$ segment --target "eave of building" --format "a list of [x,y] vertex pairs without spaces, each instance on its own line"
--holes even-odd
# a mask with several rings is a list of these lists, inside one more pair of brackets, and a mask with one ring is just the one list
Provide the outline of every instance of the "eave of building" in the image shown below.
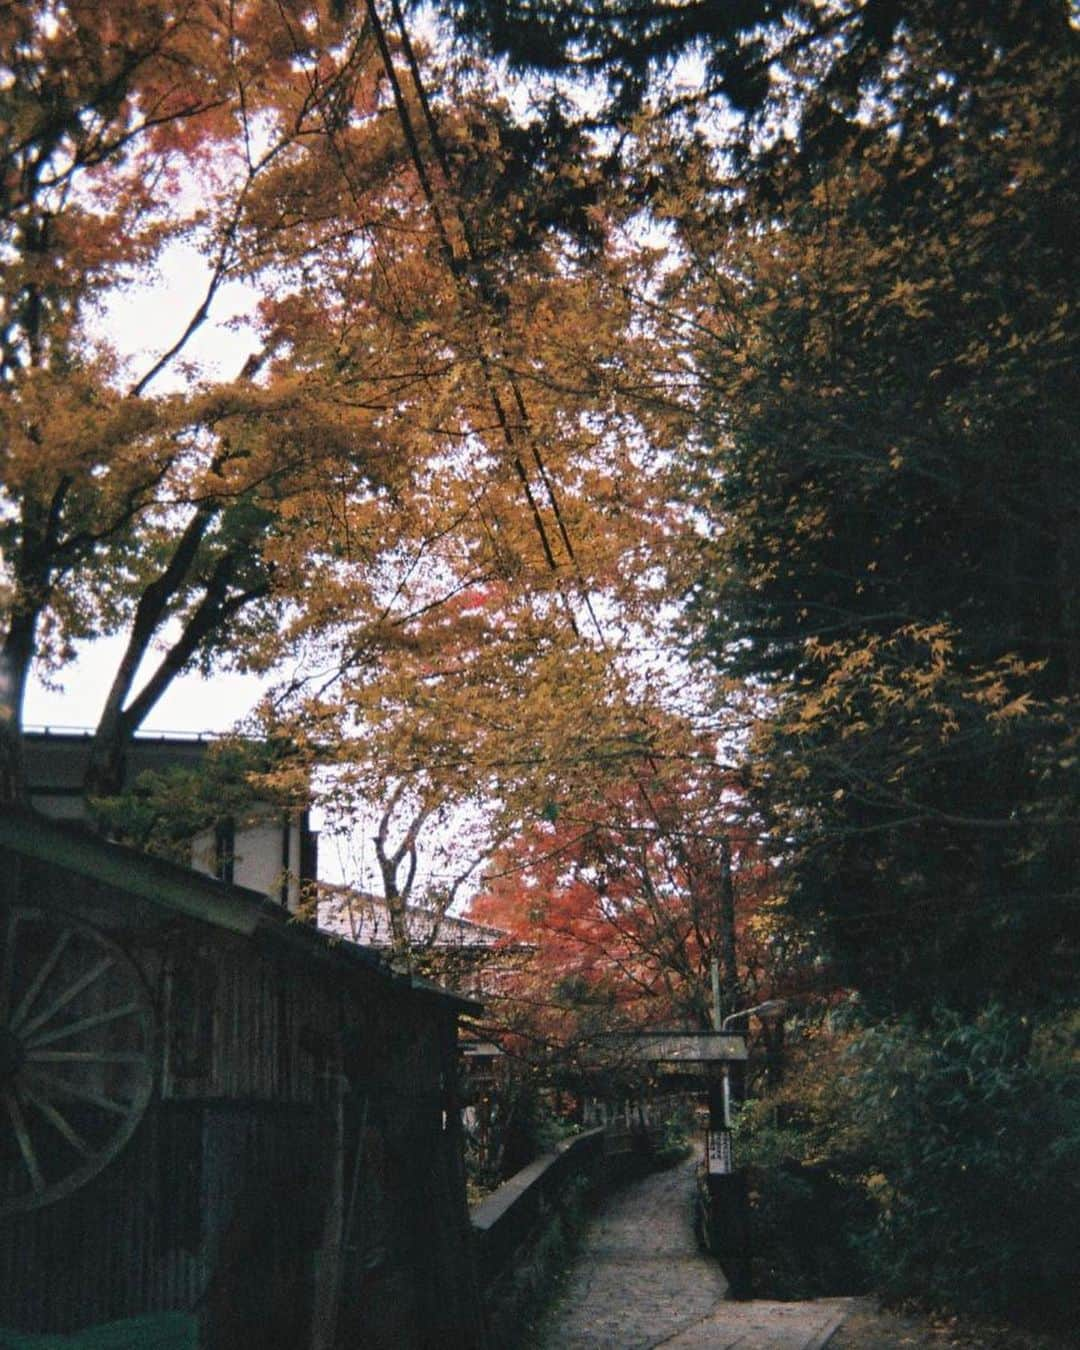
[[257,892],[232,885],[172,863],[102,839],[81,828],[61,823],[24,808],[0,807],[0,848],[60,867],[163,909],[292,954],[299,959],[326,962],[345,970],[360,970],[398,985],[406,985],[420,996],[438,999],[454,1006],[458,1012],[477,1013],[483,1008],[478,1002],[407,974],[394,972],[377,952],[299,922]]
[[632,1033],[615,1033],[599,1038],[600,1043],[615,1055],[620,1054],[633,1061],[662,1065],[703,1065],[746,1061],[748,1057],[746,1038],[742,1034],[710,1031],[690,1032],[661,1030]]

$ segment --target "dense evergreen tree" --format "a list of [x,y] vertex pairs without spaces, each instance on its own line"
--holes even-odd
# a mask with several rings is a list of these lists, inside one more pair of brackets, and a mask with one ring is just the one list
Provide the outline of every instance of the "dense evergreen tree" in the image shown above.
[[1076,63],[1070,50],[1042,47],[1033,28],[1008,51],[987,43],[961,68],[936,33],[911,27],[896,79],[864,107],[862,125],[836,154],[771,176],[772,202],[750,194],[755,227],[717,241],[707,217],[687,229],[701,284],[713,292],[713,338],[703,345],[718,437],[701,462],[715,527],[694,604],[709,647],[725,667],[770,682],[775,712],[756,745],[759,788],[772,808],[778,846],[793,858],[794,901],[811,914],[867,999],[890,1009],[950,998],[969,1008],[991,996],[1028,1005],[1067,986],[1072,949],[1063,937],[1076,899],[1076,729],[1080,680],[1077,590],[1080,511],[1074,277],[1067,258],[1074,214]]

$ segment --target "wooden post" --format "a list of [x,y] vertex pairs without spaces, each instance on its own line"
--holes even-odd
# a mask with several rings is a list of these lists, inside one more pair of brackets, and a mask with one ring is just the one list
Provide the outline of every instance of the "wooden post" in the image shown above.
[[712,1010],[713,1030],[718,1032],[722,1030],[722,1021],[720,987],[719,959],[713,958],[711,964]]

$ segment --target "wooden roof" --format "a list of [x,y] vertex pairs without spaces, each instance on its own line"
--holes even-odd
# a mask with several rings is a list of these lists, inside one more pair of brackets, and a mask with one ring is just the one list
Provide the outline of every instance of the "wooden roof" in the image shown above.
[[621,1054],[636,1062],[663,1065],[691,1065],[698,1066],[746,1061],[747,1057],[746,1039],[742,1034],[710,1031],[692,1032],[659,1030],[634,1033],[616,1033],[604,1039],[615,1054]]
[[461,1012],[481,1012],[480,1003],[393,969],[378,953],[295,920],[287,911],[256,892],[223,882],[196,871],[99,838],[82,827],[59,823],[30,810],[0,806],[0,848],[56,866],[168,911],[270,945],[301,959],[327,963],[345,971],[364,971],[393,985],[410,987],[416,994],[451,1003]]

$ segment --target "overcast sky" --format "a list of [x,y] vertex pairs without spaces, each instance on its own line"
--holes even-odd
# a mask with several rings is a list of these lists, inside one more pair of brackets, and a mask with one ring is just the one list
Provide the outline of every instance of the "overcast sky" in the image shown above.
[[[111,639],[83,645],[77,662],[63,670],[58,677],[61,688],[49,690],[36,677],[28,690],[25,707],[25,720],[27,727],[86,728],[95,726],[123,647],[123,639]],[[262,687],[258,678],[220,673],[208,682],[193,674],[174,681],[141,730],[145,733],[227,731],[257,703]]]
[[[130,359],[129,379],[137,379],[182,333],[202,295],[207,279],[206,263],[193,245],[178,245],[169,250],[154,282],[118,292],[94,325]],[[27,694],[24,713],[26,726],[94,727],[124,646],[122,637],[80,645],[78,659],[55,676],[50,689],[35,675]],[[174,682],[149,717],[142,732],[227,731],[255,705],[261,692],[261,681],[249,676],[220,675],[207,682],[194,673]],[[216,297],[208,320],[184,352],[185,361],[195,361],[207,378],[231,378],[239,372],[256,343],[244,332],[226,325],[251,310],[255,297],[238,284],[223,286]],[[191,382],[167,371],[151,385],[151,392],[165,393]]]

